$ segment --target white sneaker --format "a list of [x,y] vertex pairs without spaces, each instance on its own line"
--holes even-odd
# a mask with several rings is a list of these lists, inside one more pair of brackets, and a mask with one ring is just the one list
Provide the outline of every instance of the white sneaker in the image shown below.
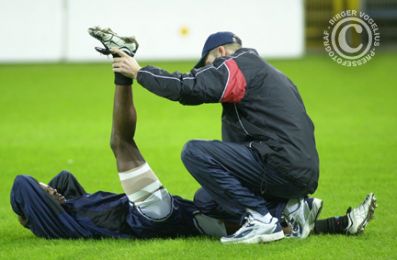
[[310,208],[310,212],[309,214],[308,221],[310,229],[310,233],[311,232],[314,230],[315,224],[321,212],[323,206],[323,202],[321,199],[315,198],[308,198],[310,199],[306,199],[306,201],[308,204]]
[[362,204],[355,208],[350,208],[347,210],[348,224],[347,228],[346,229],[346,233],[352,235],[358,234],[363,232],[365,228],[368,223],[372,218],[374,214],[375,208],[377,207],[376,200],[374,193],[371,193],[367,195]]
[[88,33],[93,37],[101,42],[105,48],[95,47],[97,51],[105,55],[111,54],[111,48],[119,48],[133,58],[138,48],[139,44],[134,37],[121,37],[119,36],[109,28],[92,27],[88,29]]
[[322,209],[323,204],[322,200],[315,198],[310,198],[306,199],[293,199],[289,200],[282,214],[287,224],[291,227],[292,231],[287,237],[302,238],[302,239],[308,237],[313,229],[314,229],[315,223]]
[[222,237],[220,241],[225,244],[235,244],[239,243],[250,244],[264,242],[269,242],[277,240],[284,238],[284,234],[280,224],[277,218],[271,218],[271,221],[268,223],[263,222],[261,219],[255,217],[248,212],[245,218],[245,222],[241,228],[232,235],[228,236]]

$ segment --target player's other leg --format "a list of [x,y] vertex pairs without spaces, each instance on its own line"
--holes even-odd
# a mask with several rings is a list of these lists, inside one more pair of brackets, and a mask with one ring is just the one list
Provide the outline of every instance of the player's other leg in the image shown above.
[[369,193],[361,204],[354,208],[348,208],[346,215],[342,216],[333,217],[316,221],[314,231],[315,234],[339,234],[356,235],[362,233],[369,222],[373,218],[376,207],[377,207],[376,200],[374,193]]
[[91,233],[82,227],[61,207],[62,201],[54,189],[50,190],[30,176],[24,175],[18,175],[15,179],[11,191],[11,205],[13,210],[19,217],[22,221],[21,224],[32,231],[37,236],[47,238],[75,238],[92,237]]

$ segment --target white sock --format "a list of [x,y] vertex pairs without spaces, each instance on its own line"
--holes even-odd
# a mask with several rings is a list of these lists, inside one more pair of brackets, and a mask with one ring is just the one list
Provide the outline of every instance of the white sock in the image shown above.
[[265,223],[269,223],[271,222],[273,217],[272,216],[270,213],[268,213],[265,215],[263,215],[259,213],[256,211],[249,209],[247,209],[247,213],[248,211],[254,218],[258,219],[263,222]]

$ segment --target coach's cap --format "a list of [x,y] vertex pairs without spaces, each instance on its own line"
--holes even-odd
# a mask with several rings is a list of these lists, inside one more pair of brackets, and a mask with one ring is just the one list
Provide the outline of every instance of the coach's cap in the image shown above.
[[217,47],[225,44],[234,43],[242,44],[241,39],[233,33],[231,32],[224,31],[222,32],[218,32],[210,35],[207,39],[202,50],[201,58],[194,68],[199,68],[205,65],[205,60],[209,52],[213,49]]

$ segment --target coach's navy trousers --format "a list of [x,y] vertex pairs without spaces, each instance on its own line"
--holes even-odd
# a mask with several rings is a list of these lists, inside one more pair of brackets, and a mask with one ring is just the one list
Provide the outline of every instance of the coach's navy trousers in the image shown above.
[[264,215],[269,212],[268,206],[278,203],[275,211],[269,213],[279,215],[281,206],[285,206],[286,201],[291,198],[298,197],[302,197],[301,190],[295,187],[293,183],[265,165],[264,164],[255,150],[245,145],[228,142],[192,140],[187,143],[184,148],[181,156],[185,166],[191,174],[201,185],[203,189],[195,198],[196,205],[202,210],[208,212],[207,210],[212,209],[232,218],[236,216],[241,216],[245,215],[247,209],[254,210]]

